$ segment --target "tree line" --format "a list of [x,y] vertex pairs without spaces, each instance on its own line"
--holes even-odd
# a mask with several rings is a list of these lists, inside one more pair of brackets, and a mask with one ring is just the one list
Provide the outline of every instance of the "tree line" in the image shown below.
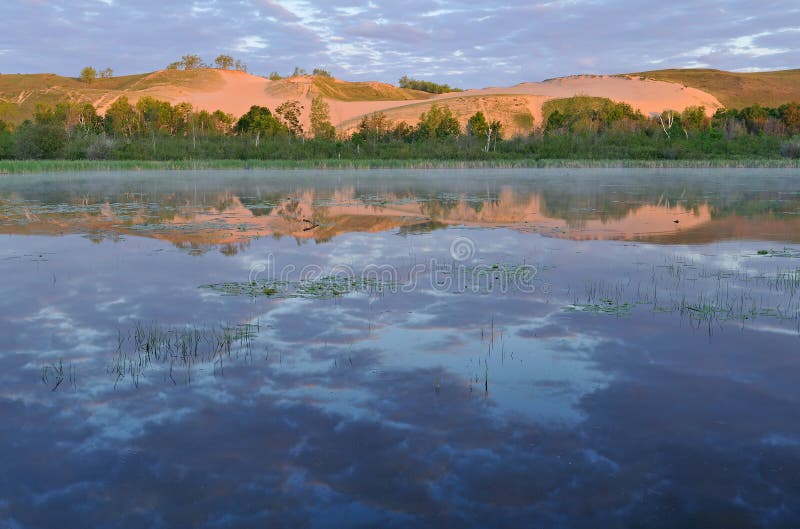
[[414,79],[407,76],[404,76],[399,79],[398,84],[400,88],[416,90],[436,94],[440,94],[454,92],[462,92],[462,89],[451,87],[447,84],[439,84],[428,81]]
[[199,54],[186,54],[178,61],[172,62],[165,67],[169,70],[191,70],[207,68],[214,68],[224,70],[233,70],[247,72],[248,70],[247,65],[239,59],[234,59],[232,56],[224,54],[217,56],[212,64],[205,63]]
[[509,137],[501,122],[476,111],[462,128],[458,118],[447,105],[434,104],[421,114],[416,125],[391,120],[383,111],[365,115],[351,133],[338,133],[331,122],[329,104],[319,95],[309,103],[310,127],[306,131],[303,103],[290,99],[272,109],[254,105],[241,118],[219,111],[197,110],[187,103],[173,104],[146,96],[133,103],[123,96],[112,103],[101,116],[90,103],[59,103],[53,106],[38,105],[32,118],[16,127],[0,121],[0,158],[35,159],[39,158],[168,160],[183,159],[296,159],[366,158],[387,159],[468,159],[501,158],[566,159],[679,159],[800,157],[800,103],[790,103],[773,109],[756,105],[742,109],[721,109],[709,118],[701,106],[646,117],[626,104],[603,99],[582,96],[546,102],[543,108],[543,123],[528,135]]

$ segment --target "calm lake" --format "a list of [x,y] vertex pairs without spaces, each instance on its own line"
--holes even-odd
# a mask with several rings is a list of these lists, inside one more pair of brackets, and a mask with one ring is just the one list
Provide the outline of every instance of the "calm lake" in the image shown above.
[[299,527],[795,528],[800,526],[800,178],[796,170],[593,170],[155,172],[0,176],[0,454],[0,526],[11,528],[98,527]]

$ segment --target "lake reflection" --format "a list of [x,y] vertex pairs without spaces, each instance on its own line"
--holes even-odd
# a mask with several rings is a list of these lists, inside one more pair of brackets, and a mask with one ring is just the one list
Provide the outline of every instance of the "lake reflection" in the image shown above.
[[155,173],[7,176],[0,184],[0,313],[1,449],[6,456],[0,486],[0,525],[12,527],[374,527],[797,527],[800,523],[800,356],[800,187],[791,171],[446,171]]

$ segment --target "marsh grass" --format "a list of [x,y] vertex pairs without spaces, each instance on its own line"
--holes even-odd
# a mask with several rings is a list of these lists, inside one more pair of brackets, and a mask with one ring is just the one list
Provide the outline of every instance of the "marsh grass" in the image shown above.
[[73,389],[77,389],[77,370],[73,364],[68,365],[66,375],[63,359],[59,359],[58,364],[54,362],[43,366],[41,372],[41,379],[43,383],[49,387],[52,392],[58,391],[65,379]]
[[526,168],[644,168],[649,169],[698,168],[800,168],[800,160],[784,159],[759,159],[666,160],[600,159],[577,160],[563,159],[513,159],[459,160],[377,159],[260,160],[218,159],[157,161],[127,160],[95,161],[91,160],[0,160],[0,173],[10,174],[95,171],[139,171],[162,170],[190,171],[205,170],[280,170],[303,169],[365,170],[376,169],[503,169]]
[[114,388],[123,380],[129,379],[134,387],[138,388],[143,377],[158,367],[166,380],[177,386],[179,377],[187,384],[192,381],[194,367],[200,364],[209,365],[213,375],[223,375],[225,363],[238,359],[252,361],[252,351],[254,341],[260,331],[260,324],[243,323],[205,328],[197,327],[165,328],[155,324],[145,324],[138,321],[132,330],[118,332],[117,350],[107,372],[115,378]]
[[622,282],[590,281],[586,283],[582,295],[576,295],[571,303],[564,308],[569,312],[581,312],[619,317],[631,316],[640,307],[655,313],[677,314],[698,326],[704,324],[709,326],[729,321],[745,322],[750,320],[765,319],[797,322],[800,333],[800,268],[787,268],[777,267],[774,272],[721,269],[709,269],[697,265],[690,260],[676,258],[659,265],[651,265],[647,280],[635,280],[631,278]]

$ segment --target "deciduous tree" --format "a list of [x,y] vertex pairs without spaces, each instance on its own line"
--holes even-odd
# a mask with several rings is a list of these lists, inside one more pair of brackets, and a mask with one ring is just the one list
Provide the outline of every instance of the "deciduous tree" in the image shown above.
[[279,116],[292,135],[298,137],[303,135],[303,128],[300,122],[303,107],[298,100],[287,100],[275,109],[275,113]]
[[90,66],[85,66],[81,71],[80,76],[80,80],[90,85],[97,77],[97,73],[95,69]]
[[250,110],[238,120],[235,127],[235,131],[241,134],[246,133],[255,136],[255,144],[258,148],[261,136],[272,138],[281,134],[289,133],[287,127],[271,114],[271,112],[267,107],[255,106],[251,106]]
[[182,57],[181,62],[183,69],[188,70],[196,69],[201,68],[203,64],[202,59],[199,55],[193,54],[189,54]]
[[448,105],[440,106],[434,103],[431,107],[428,112],[422,113],[420,117],[420,121],[417,127],[417,133],[420,138],[425,139],[443,138],[449,136],[454,136],[460,134],[460,126]]
[[796,134],[800,133],[800,104],[796,102],[792,102],[784,105],[779,108],[780,119],[784,124],[788,133],[791,134]]
[[313,137],[321,139],[333,139],[335,136],[335,129],[330,120],[330,106],[321,96],[317,96],[312,99],[310,114],[311,126]]
[[110,105],[105,115],[105,125],[106,131],[112,134],[130,137],[139,130],[140,126],[139,114],[131,104],[126,96],[121,96]]
[[228,55],[222,54],[215,59],[215,64],[218,69],[228,70],[233,68],[235,63],[233,57]]
[[467,125],[467,133],[477,137],[484,138],[487,134],[489,127],[489,125],[483,112],[479,111],[469,119]]

